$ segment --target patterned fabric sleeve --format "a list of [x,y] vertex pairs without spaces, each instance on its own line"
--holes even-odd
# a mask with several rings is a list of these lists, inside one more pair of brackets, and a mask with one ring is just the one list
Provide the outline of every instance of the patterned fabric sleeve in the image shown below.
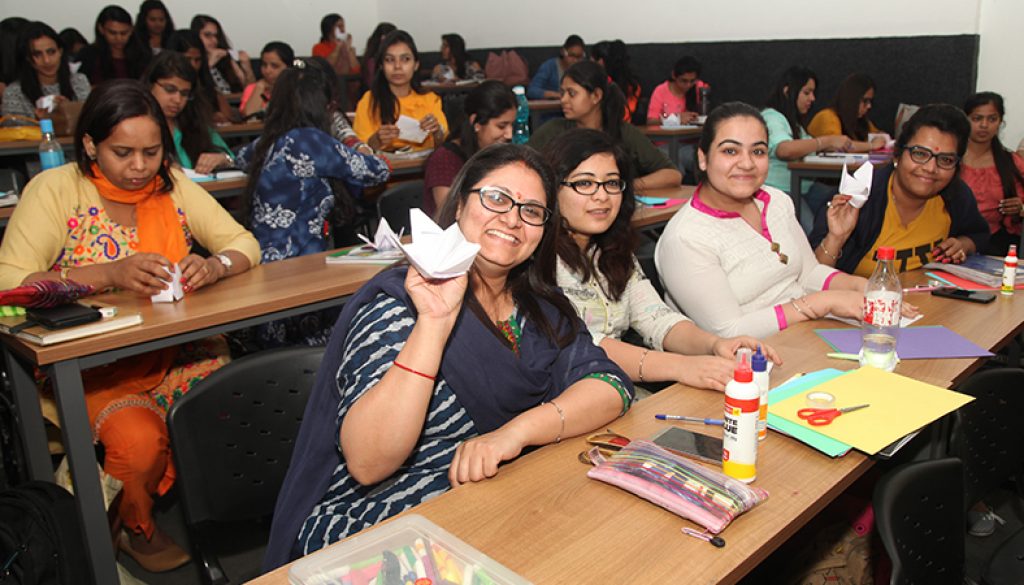
[[660,297],[644,273],[638,261],[634,257],[634,271],[627,285],[624,296],[628,304],[630,316],[630,326],[643,337],[645,345],[657,351],[663,351],[663,341],[667,334],[677,323],[688,320],[682,313],[672,310]]
[[27,98],[21,88],[20,81],[9,84],[3,94],[2,105],[2,115],[19,115],[35,118],[34,106]]

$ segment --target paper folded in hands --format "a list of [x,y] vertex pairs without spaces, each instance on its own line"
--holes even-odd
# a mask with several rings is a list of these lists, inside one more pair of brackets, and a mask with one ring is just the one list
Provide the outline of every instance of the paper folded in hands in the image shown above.
[[402,233],[400,232],[396,234],[392,229],[385,218],[381,218],[373,240],[371,240],[362,234],[357,234],[360,239],[367,243],[367,245],[377,251],[398,251],[400,240]]
[[421,128],[419,121],[411,117],[401,114],[395,124],[399,130],[399,138],[408,142],[419,144],[426,140],[428,133]]
[[169,270],[170,280],[167,288],[158,294],[150,296],[153,303],[170,302],[175,302],[183,298],[184,294],[181,281],[182,277],[182,272],[180,266],[175,263],[173,272]]
[[480,248],[478,244],[471,243],[467,241],[456,223],[443,230],[418,208],[412,208],[410,212],[410,223],[413,242],[407,245],[401,243],[397,236],[392,239],[403,252],[408,260],[426,279],[447,279],[459,276],[467,272]]
[[872,183],[873,171],[873,165],[869,162],[864,162],[852,175],[848,173],[846,162],[844,164],[839,189],[840,194],[851,196],[850,204],[859,210],[866,202],[869,196]]

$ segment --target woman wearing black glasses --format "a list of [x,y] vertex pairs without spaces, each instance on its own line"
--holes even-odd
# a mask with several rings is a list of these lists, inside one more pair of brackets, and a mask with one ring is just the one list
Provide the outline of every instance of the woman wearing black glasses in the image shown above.
[[859,210],[850,205],[848,195],[838,194],[818,215],[810,241],[820,262],[860,276],[870,276],[875,266],[875,252],[880,245],[896,247],[896,267],[901,272],[919,268],[930,261],[960,263],[969,255],[986,246],[990,237],[987,223],[979,211],[973,193],[957,175],[960,161],[966,150],[971,126],[963,112],[947,103],[923,106],[907,123],[896,146],[896,157],[892,163],[876,169],[868,201]]
[[[587,129],[574,129],[553,139],[545,150],[545,156],[552,165],[560,182],[558,196],[563,232],[558,242],[557,282],[587,326],[595,342],[637,383],[666,381],[681,382],[690,386],[722,390],[733,374],[735,351],[741,347],[756,349],[758,342],[754,337],[722,338],[702,330],[683,314],[669,308],[662,300],[640,267],[634,255],[636,234],[631,225],[634,203],[629,159],[605,132]],[[633,329],[643,337],[643,347],[621,340],[627,329]],[[778,362],[778,357],[771,348],[764,347],[771,359]]]
[[158,102],[170,128],[174,142],[177,160],[182,167],[206,174],[221,168],[235,166],[231,149],[212,127],[210,106],[205,95],[197,89],[198,74],[184,55],[173,51],[163,51],[153,59],[143,76],[143,81],[149,85],[151,92]]

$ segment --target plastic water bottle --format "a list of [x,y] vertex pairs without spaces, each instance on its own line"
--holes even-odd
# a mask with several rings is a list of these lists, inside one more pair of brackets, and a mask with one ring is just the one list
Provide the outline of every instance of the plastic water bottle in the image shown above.
[[723,473],[746,483],[756,480],[756,462],[758,443],[758,434],[757,427],[760,405],[760,390],[753,380],[753,374],[749,362],[750,350],[741,350],[738,354],[739,362],[734,372],[734,379],[726,385],[723,424]]
[[880,247],[877,251],[877,265],[865,289],[862,320],[862,345],[859,359],[861,366],[869,366],[892,372],[896,364],[896,344],[901,316],[902,288],[894,263],[895,250],[891,247]]
[[759,410],[757,426],[758,434],[758,440],[763,441],[767,436],[768,393],[770,388],[770,378],[767,368],[767,359],[759,345],[756,351],[751,358],[751,366],[753,377],[753,382],[758,386],[759,392]]
[[1016,282],[1016,273],[1018,264],[1017,249],[1017,245],[1010,245],[1007,255],[1004,260],[1004,266],[1001,284],[1001,294],[1006,295],[1013,295]]
[[512,91],[516,98],[517,104],[516,115],[513,130],[512,142],[515,144],[525,144],[529,141],[530,135],[530,110],[524,87],[520,85],[514,87]]
[[698,88],[698,103],[697,103],[699,115],[702,116],[707,116],[710,112],[711,108],[710,99],[710,87],[707,85],[700,85]]
[[63,148],[57,141],[54,135],[54,129],[52,120],[48,119],[44,119],[40,121],[40,128],[43,136],[39,146],[39,153],[41,166],[43,170],[54,168],[65,164],[65,157]]

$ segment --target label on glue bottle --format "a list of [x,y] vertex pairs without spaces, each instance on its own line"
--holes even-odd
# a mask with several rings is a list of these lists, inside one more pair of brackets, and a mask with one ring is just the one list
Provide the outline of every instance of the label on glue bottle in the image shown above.
[[726,385],[723,424],[723,472],[727,475],[743,482],[750,483],[756,479],[756,461],[758,442],[758,431],[757,427],[760,407],[760,392],[758,387],[752,380],[752,373],[747,361],[749,352],[740,354],[741,363],[736,368],[733,380]]

